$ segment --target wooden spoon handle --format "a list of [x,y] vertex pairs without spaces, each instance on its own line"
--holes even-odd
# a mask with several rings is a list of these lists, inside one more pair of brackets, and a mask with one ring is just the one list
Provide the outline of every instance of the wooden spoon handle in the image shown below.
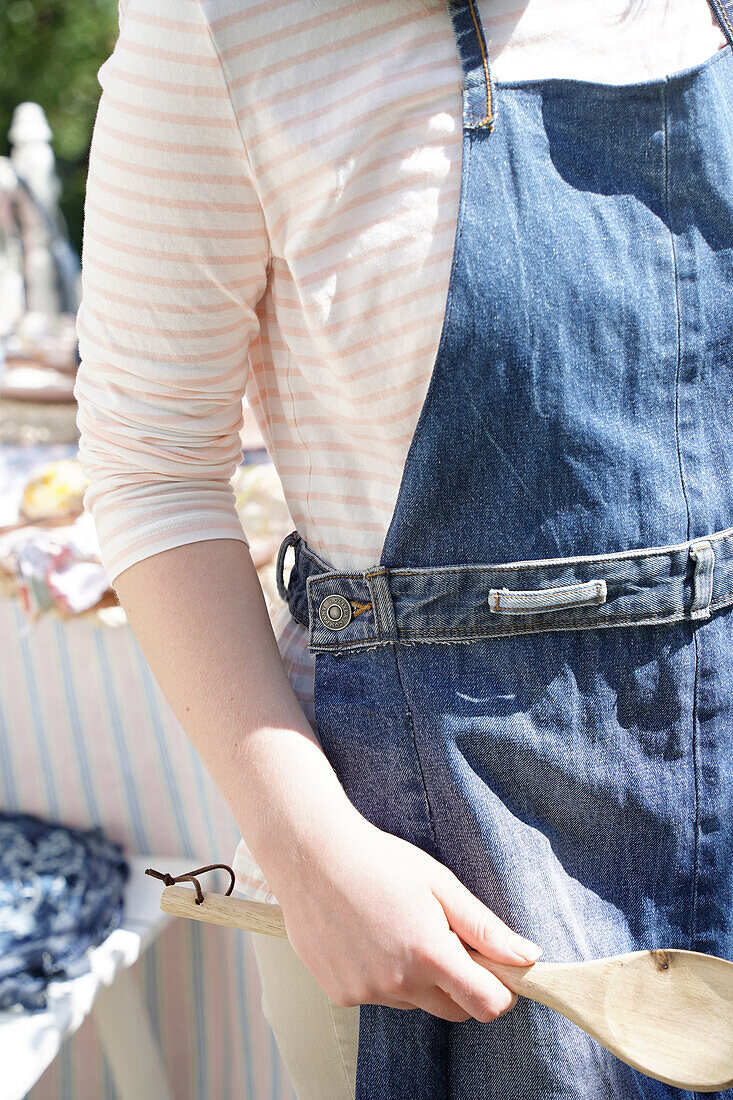
[[[196,904],[196,895],[192,889],[175,885],[164,888],[161,898],[161,910],[175,916],[190,918],[205,922],[287,938],[282,910],[279,905],[258,902],[208,892],[201,904]],[[539,977],[545,967],[538,964],[523,966],[515,966],[493,962],[470,948],[466,948],[474,960],[492,972],[511,990],[534,999],[542,999],[542,985]]]
[[195,891],[185,887],[173,885],[163,889],[160,905],[161,910],[175,916],[190,918],[205,922],[287,938],[281,906],[266,903],[262,903],[215,893],[207,893],[202,903],[197,905]]
[[[587,1032],[615,1056],[654,1079],[697,1093],[717,1092],[733,1087],[733,962],[695,952],[673,949],[641,950],[607,958],[569,963],[537,963],[518,966],[497,963],[465,945],[473,960],[490,971],[511,991],[555,1010]],[[160,909],[173,915],[288,938],[281,907],[212,893],[197,906],[195,890],[173,885],[163,890]]]

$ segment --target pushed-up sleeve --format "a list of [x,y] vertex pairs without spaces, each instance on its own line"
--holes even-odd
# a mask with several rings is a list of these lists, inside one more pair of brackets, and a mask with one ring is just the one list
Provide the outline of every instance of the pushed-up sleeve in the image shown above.
[[97,73],[102,92],[93,129],[85,200],[82,257],[82,300],[77,319],[80,360],[75,389],[80,460],[89,482],[83,503],[93,517],[109,582],[135,562],[177,545],[224,537],[248,542],[235,509],[231,478],[241,457],[242,399],[247,378],[250,345],[259,330],[255,308],[266,287],[270,248],[261,205],[219,57],[198,0],[125,0],[116,47]]

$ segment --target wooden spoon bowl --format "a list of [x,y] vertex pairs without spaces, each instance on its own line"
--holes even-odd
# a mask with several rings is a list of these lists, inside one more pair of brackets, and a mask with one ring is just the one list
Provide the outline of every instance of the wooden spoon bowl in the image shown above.
[[571,963],[537,963],[526,969],[495,963],[469,948],[473,960],[491,971],[514,992],[548,1006],[575,1023],[623,1061],[651,1077],[674,1086],[703,1093],[724,1090],[733,1086],[733,962],[702,953],[678,949],[646,950],[595,960]]

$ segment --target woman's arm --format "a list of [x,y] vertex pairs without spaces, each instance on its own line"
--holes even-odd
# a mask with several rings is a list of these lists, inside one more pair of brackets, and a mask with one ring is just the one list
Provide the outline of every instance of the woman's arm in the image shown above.
[[449,1020],[491,1020],[513,1006],[517,999],[494,976],[471,960],[461,940],[495,960],[521,965],[537,954],[465,888],[451,872],[420,849],[374,827],[352,806],[315,737],[287,679],[274,636],[259,581],[247,547],[237,540],[222,539],[181,546],[140,561],[117,577],[117,592],[158,682],[226,800],[247,842],[283,908],[288,934],[296,952],[336,1004],[380,1003],[407,1009],[417,1006]]
[[467,955],[461,940],[501,961],[517,961],[509,946],[522,943],[444,867],[421,850],[369,824],[348,801],[289,685],[235,506],[230,481],[240,457],[241,403],[248,372],[248,349],[258,333],[257,304],[266,287],[270,251],[264,216],[217,52],[198,0],[125,0],[120,38],[99,73],[102,92],[92,142],[85,208],[81,306],[78,325],[81,361],[76,383],[81,461],[90,480],[84,504],[93,513],[104,563],[156,679],[220,789],[281,905],[293,947],[327,992],[340,1003],[372,1001],[404,1007],[419,1006],[449,1019],[490,1018],[514,1003],[510,992]]
[[242,833],[276,894],[284,879],[299,872],[298,864],[323,849],[324,841],[359,816],[345,794],[323,752],[292,689],[279,654],[260,583],[247,546],[238,540],[220,539],[180,546],[140,561],[116,577],[116,591],[158,683],[227,802]]
[[125,0],[120,33],[112,54],[97,74],[102,90],[91,143],[85,200],[82,260],[82,300],[77,323],[81,360],[76,381],[81,462],[91,482],[84,499],[99,534],[102,560],[111,582],[132,564],[161,551],[187,543],[220,538],[246,539],[235,509],[231,479],[241,458],[242,399],[250,370],[248,352],[259,331],[257,306],[267,286],[270,252],[268,234],[252,171],[221,66],[197,0]]

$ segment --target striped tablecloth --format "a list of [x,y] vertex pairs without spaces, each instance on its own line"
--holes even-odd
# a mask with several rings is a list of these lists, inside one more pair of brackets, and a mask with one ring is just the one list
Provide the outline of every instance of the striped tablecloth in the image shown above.
[[[79,827],[99,824],[130,853],[155,852],[210,862],[231,862],[238,838],[233,819],[156,684],[129,625],[101,626],[86,617],[63,621],[50,615],[30,623],[16,600],[0,598],[0,806],[45,815]],[[296,1100],[260,1003],[261,988],[249,934],[178,920],[135,966],[161,1045],[177,1100]],[[30,1095],[31,1100],[112,1100],[113,1088],[89,1020],[68,1043]]]

